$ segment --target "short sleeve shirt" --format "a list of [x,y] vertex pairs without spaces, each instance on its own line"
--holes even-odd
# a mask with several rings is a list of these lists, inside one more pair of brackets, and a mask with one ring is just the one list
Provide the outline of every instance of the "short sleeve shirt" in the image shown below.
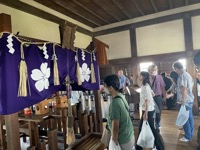
[[193,86],[194,83],[192,78],[190,74],[184,70],[181,70],[181,73],[178,78],[177,83],[177,100],[179,103],[182,99],[182,87],[186,87],[187,90],[186,103],[187,106],[192,106],[194,101],[194,96],[192,92]]
[[124,144],[130,141],[134,134],[132,121],[131,121],[128,110],[129,108],[128,104],[125,98],[122,94],[118,94],[119,97],[113,98],[112,103],[111,101],[109,109],[108,126],[109,128],[112,132],[112,120],[118,120],[119,122],[119,134],[118,138],[119,144]]
[[156,78],[153,85],[151,85],[153,90],[156,96],[157,95],[162,95],[162,88],[165,87],[165,84],[163,80],[162,76],[158,75],[155,76]]
[[146,106],[145,108],[145,100],[148,99],[149,100],[149,104],[148,111],[153,111],[154,109],[154,102],[152,94],[152,91],[149,85],[150,84],[145,84],[147,85],[143,85],[141,88],[140,97],[140,108],[143,110],[145,110]]

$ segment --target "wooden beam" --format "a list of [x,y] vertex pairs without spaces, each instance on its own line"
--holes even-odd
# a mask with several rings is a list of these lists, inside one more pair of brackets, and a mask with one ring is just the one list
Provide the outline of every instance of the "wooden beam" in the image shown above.
[[[6,0],[7,1],[3,0],[0,0],[0,3],[7,6],[17,9],[22,11],[33,15],[44,19],[58,24],[61,25],[59,24],[64,24],[65,20],[51,14],[34,7],[24,3],[20,1]],[[93,34],[92,32],[79,26],[77,27],[77,31],[87,35],[92,36]]]
[[168,0],[168,4],[170,9],[173,9],[173,4],[172,0]]
[[96,4],[106,12],[111,16],[117,20],[117,21],[121,21],[121,19],[113,14],[108,8],[104,6],[104,5],[101,1],[97,0],[94,0],[92,1]]
[[112,0],[115,5],[130,19],[133,17],[126,11],[125,7],[124,9],[123,7],[118,0]]
[[121,26],[113,28],[107,29],[105,29],[101,31],[94,32],[93,34],[95,37],[98,36],[109,34],[117,32],[125,31],[126,30],[130,30],[132,27],[137,28],[141,27],[155,24],[162,23],[175,20],[182,19],[183,19],[184,16],[188,14],[192,17],[193,16],[199,16],[200,14],[200,9],[196,9],[198,10],[194,10],[186,12],[179,13],[170,15],[157,18],[152,19],[139,22],[134,23]]
[[93,15],[103,21],[109,24],[110,23],[112,23],[108,21],[98,15],[86,7],[78,1],[77,0],[73,0],[73,2],[74,2],[81,7],[92,14]]
[[151,0],[151,3],[153,8],[156,13],[158,12],[157,8],[155,4],[154,0]]
[[186,7],[189,3],[189,0],[185,0],[185,5]]
[[132,0],[132,1],[136,7],[138,11],[139,11],[142,16],[146,15],[144,13],[135,0]]
[[53,0],[53,2],[66,9],[70,11],[80,17],[98,26],[102,26],[101,25],[87,18],[81,14],[76,11],[76,10],[71,7],[65,2],[61,0]]

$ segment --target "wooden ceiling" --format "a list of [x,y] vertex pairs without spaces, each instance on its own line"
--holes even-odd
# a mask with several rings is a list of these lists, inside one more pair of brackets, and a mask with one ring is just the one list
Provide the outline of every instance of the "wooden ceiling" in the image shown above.
[[102,26],[130,19],[147,15],[164,11],[193,4],[200,3],[200,0],[33,0],[39,3],[57,11],[72,18],[85,24],[93,28]]

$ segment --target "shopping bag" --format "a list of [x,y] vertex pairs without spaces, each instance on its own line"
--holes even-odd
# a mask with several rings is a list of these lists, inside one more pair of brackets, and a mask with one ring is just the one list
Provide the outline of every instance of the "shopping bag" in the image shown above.
[[103,132],[102,136],[100,140],[107,148],[109,145],[110,139],[111,137],[111,133],[110,132],[107,128],[107,126],[105,126]]
[[189,117],[189,112],[190,111],[186,110],[186,106],[184,105],[182,105],[179,111],[176,121],[176,126],[183,126],[187,121]]
[[112,136],[110,139],[109,146],[109,150],[121,150],[121,148],[119,144],[117,146],[115,143],[112,139]]
[[137,145],[138,145],[144,148],[152,148],[154,147],[154,143],[155,139],[151,129],[149,125],[148,121],[143,121],[143,123],[142,128],[137,141]]

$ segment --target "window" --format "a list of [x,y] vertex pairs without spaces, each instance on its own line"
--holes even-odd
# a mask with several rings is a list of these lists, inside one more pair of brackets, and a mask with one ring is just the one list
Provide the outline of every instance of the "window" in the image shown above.
[[183,66],[184,69],[186,69],[186,59],[179,59],[178,62],[180,62]]
[[152,62],[147,62],[143,63],[140,63],[140,72],[143,71],[148,71],[148,67],[154,63]]

